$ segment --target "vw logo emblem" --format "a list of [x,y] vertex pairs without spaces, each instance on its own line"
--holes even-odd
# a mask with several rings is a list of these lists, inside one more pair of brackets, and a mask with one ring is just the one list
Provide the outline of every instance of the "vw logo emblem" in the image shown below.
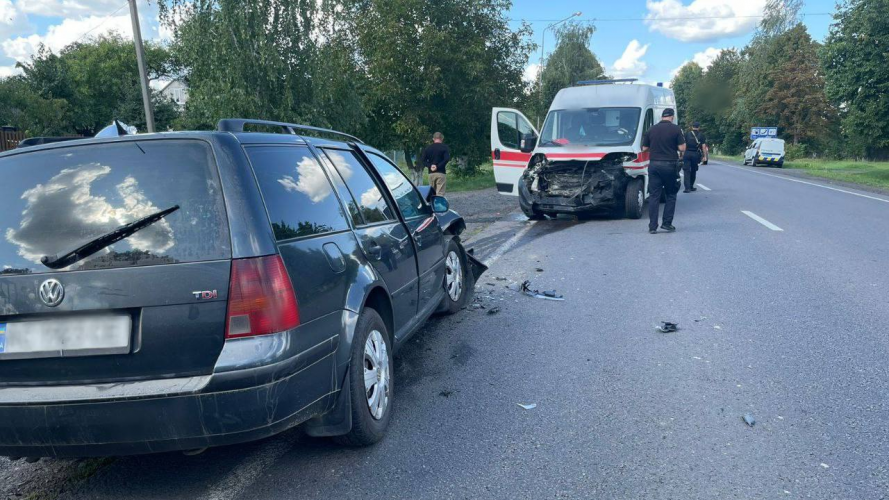
[[56,307],[63,301],[65,293],[63,285],[57,279],[49,279],[42,283],[39,288],[39,296],[42,302],[47,306],[52,307]]

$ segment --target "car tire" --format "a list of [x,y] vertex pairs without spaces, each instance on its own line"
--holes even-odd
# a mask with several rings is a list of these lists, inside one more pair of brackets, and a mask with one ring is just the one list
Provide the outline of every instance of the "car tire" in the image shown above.
[[444,306],[441,311],[444,314],[453,314],[461,310],[466,304],[471,293],[470,287],[475,285],[471,281],[464,249],[455,238],[449,238],[445,254],[445,268],[444,287],[445,291]]
[[[393,347],[385,324],[375,309],[366,308],[359,316],[351,348],[350,379],[350,386],[352,429],[346,434],[335,438],[339,443],[354,447],[368,446],[379,442],[383,437],[391,419],[394,399],[393,380],[394,373],[393,356]],[[378,401],[375,397],[384,398]]]
[[625,209],[625,217],[632,219],[639,219],[642,217],[643,213],[645,198],[644,191],[644,179],[632,179],[627,185],[625,193],[625,201],[624,205]]

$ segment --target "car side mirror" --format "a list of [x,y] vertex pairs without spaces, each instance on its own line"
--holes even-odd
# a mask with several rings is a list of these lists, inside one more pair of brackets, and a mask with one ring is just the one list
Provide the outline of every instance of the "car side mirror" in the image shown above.
[[449,211],[449,203],[447,199],[441,196],[433,196],[431,202],[434,213],[445,213]]
[[533,152],[536,147],[538,138],[534,133],[528,133],[522,135],[520,146],[520,151],[524,153],[529,153]]

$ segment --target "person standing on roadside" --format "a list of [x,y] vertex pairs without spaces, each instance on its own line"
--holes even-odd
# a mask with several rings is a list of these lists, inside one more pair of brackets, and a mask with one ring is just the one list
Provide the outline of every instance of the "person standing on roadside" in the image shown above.
[[706,139],[700,128],[700,123],[694,122],[690,131],[685,134],[685,140],[687,148],[683,156],[683,167],[685,186],[684,193],[688,193],[698,190],[694,186],[699,165],[702,161],[703,155],[706,149]]
[[428,169],[429,175],[429,181],[436,194],[440,196],[444,196],[446,192],[446,167],[451,158],[449,147],[443,142],[444,138],[443,134],[436,131],[433,135],[433,143],[424,149],[421,158],[423,165]]
[[670,107],[663,111],[661,121],[650,128],[643,138],[642,151],[650,151],[650,161],[648,169],[649,187],[649,233],[657,234],[660,200],[662,193],[666,193],[666,199],[661,228],[668,232],[672,232],[676,230],[672,223],[675,211],[677,195],[679,188],[679,171],[681,167],[679,161],[679,153],[685,151],[686,147],[684,135],[680,127],[674,124],[675,111]]

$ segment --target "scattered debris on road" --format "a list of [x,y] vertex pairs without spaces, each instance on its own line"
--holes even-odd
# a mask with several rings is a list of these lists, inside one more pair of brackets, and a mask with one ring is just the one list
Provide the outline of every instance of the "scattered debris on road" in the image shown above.
[[828,464],[822,463],[819,465],[823,468],[828,469],[830,466]]
[[494,315],[499,313],[500,312],[500,308],[499,306],[495,306],[487,311],[487,314],[490,315]]
[[496,277],[494,278],[498,281],[507,281],[508,279],[504,277]]
[[675,332],[679,330],[679,324],[677,323],[668,322],[664,321],[659,325],[655,327],[655,328],[662,333],[670,333]]
[[439,396],[446,398],[448,398],[452,395],[453,395],[455,391],[449,390],[442,390],[439,394]]
[[754,426],[756,421],[753,415],[749,413],[746,413],[742,418],[745,423],[750,427]]
[[544,269],[542,268],[536,268],[536,272],[540,273],[544,272]]
[[718,325],[714,325],[714,329],[719,330],[723,329],[722,328],[722,327]]
[[526,410],[531,410],[536,408],[537,404],[536,403],[526,404],[517,403],[518,406]]
[[548,300],[562,301],[565,300],[563,296],[559,294],[554,290],[540,292],[539,290],[531,289],[531,285],[529,280],[525,280],[521,285],[520,289],[522,293],[531,297]]

